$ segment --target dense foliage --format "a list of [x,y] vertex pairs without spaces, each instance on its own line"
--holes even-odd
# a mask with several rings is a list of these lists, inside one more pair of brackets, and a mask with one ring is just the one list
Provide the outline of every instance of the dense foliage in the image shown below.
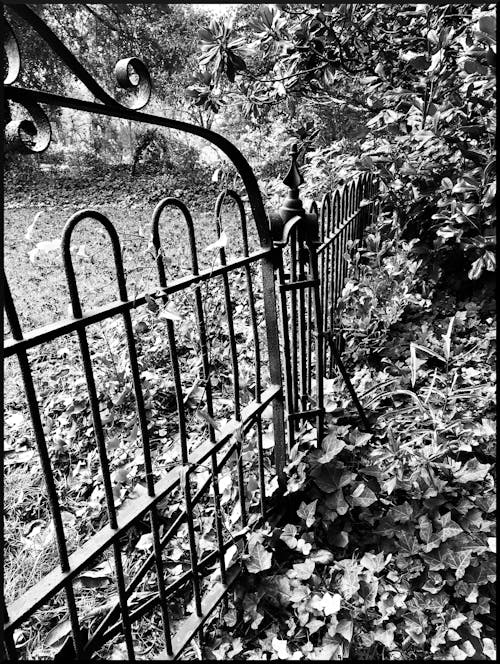
[[[495,659],[495,341],[492,275],[495,268],[495,118],[496,13],[490,3],[430,5],[318,4],[242,5],[211,21],[194,7],[170,4],[40,5],[34,7],[104,86],[113,89],[109,76],[115,61],[129,52],[144,59],[156,83],[151,110],[212,127],[236,143],[256,172],[268,209],[278,208],[286,191],[282,183],[291,143],[300,142],[305,203],[369,170],[379,176],[379,212],[363,240],[347,246],[348,278],[334,317],[332,331],[373,430],[365,431],[339,374],[325,380],[326,427],[321,447],[315,448],[316,432],[305,423],[288,460],[286,488],[281,493],[271,463],[274,443],[269,408],[263,420],[266,495],[269,499],[269,522],[256,528],[260,497],[255,430],[245,437],[242,454],[251,519],[244,538],[229,548],[227,564],[241,563],[244,570],[223,612],[205,625],[203,654],[210,659]],[[222,285],[202,288],[215,408],[208,414],[192,289],[176,294],[165,306],[157,292],[156,265],[148,230],[153,206],[166,194],[184,198],[194,214],[201,269],[214,269],[223,248],[229,258],[239,256],[237,224],[229,213],[221,243],[211,209],[216,192],[233,181],[233,171],[218,157],[202,160],[199,144],[182,142],[172,133],[96,121],[81,129],[67,116],[49,111],[58,137],[43,156],[8,155],[6,271],[25,331],[64,315],[67,301],[60,255],[60,229],[71,211],[91,204],[103,210],[119,227],[129,295],[148,290],[148,306],[132,312],[156,478],[180,463],[176,398],[166,337],[167,324],[175,323],[187,417],[188,444],[194,448],[212,431],[235,422],[229,333]],[[67,337],[29,352],[70,550],[76,549],[107,521],[90,409],[76,338]],[[6,363],[6,591],[8,603],[56,566],[54,531],[17,366]],[[93,326],[89,332],[117,508],[143,491],[144,464],[131,384],[128,347],[120,319]],[[90,227],[75,241],[74,258],[86,302],[99,306],[117,296],[108,240]],[[7,9],[27,60],[21,84],[79,96],[82,90],[33,35],[27,36]],[[57,599],[15,634],[16,644],[28,656],[53,657],[71,630]],[[255,397],[255,357],[245,277],[241,270],[231,281],[243,406]],[[76,598],[90,632],[110,600],[114,576],[107,559],[78,575]],[[185,275],[191,260],[184,221],[172,214],[164,226],[168,280]],[[237,466],[228,464],[221,473],[222,516],[229,532],[239,523]],[[152,548],[152,536],[140,526],[122,541],[126,575],[131,578]],[[190,567],[187,531],[184,526],[164,550],[169,577],[179,579]],[[215,510],[208,500],[196,509],[200,554],[215,550]],[[160,649],[156,623],[148,617],[137,625],[138,656],[151,657]],[[176,491],[159,507],[166,523],[184,510],[184,496]],[[189,589],[171,605],[174,622],[194,610]],[[263,322],[261,287],[256,274],[256,315]],[[209,467],[199,467],[192,484],[207,482]],[[156,591],[148,580],[131,602]],[[107,656],[124,659],[124,652],[111,642]]]
[[[433,306],[422,296],[411,263],[403,265],[408,246],[394,232],[377,243],[376,233],[368,235],[366,245],[352,248],[350,278],[344,290],[338,319],[348,341],[343,355],[373,426],[373,433],[363,429],[339,378],[325,380],[328,431],[319,450],[307,426],[301,430],[302,441],[291,454],[286,495],[279,500],[272,524],[251,536],[246,564],[249,573],[215,643],[215,657],[299,659],[410,660],[495,659],[495,557],[496,547],[494,333],[491,328],[494,306],[489,289],[464,300],[445,294],[434,298]],[[360,321],[359,330],[352,327],[354,317]],[[229,630],[236,639],[230,647]]]
[[[292,5],[264,6],[245,25],[254,40],[250,43],[241,36],[237,24],[217,19],[199,32],[201,51],[199,61],[202,71],[188,93],[197,105],[217,111],[239,94],[243,111],[256,120],[276,113],[275,108],[292,116],[313,117],[318,132],[324,131],[324,117],[309,107],[341,108],[344,125],[354,111],[359,114],[367,128],[358,132],[351,126],[347,141],[337,150],[339,162],[347,155],[356,155],[358,168],[374,171],[380,175],[386,205],[395,211],[408,237],[420,238],[414,250],[434,261],[438,253],[440,268],[451,268],[460,276],[462,263],[472,280],[495,268],[495,114],[496,22],[493,5],[474,3],[440,5]],[[326,170],[331,169],[331,144],[321,156]]]

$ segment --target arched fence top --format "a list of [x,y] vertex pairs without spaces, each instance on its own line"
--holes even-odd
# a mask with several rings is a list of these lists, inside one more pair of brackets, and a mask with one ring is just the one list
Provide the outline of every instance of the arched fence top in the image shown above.
[[193,220],[190,212],[186,204],[182,201],[173,197],[166,197],[159,202],[153,212],[151,226],[153,247],[154,246],[160,285],[162,288],[166,288],[167,283],[160,232],[160,221],[166,209],[171,208],[177,209],[183,216],[186,223],[191,253],[191,259],[193,274],[197,275],[199,271],[195,232]]
[[[271,246],[270,225],[256,178],[248,162],[238,148],[224,137],[211,130],[185,122],[140,112],[136,108],[127,108],[121,105],[91,76],[62,42],[44,22],[27,5],[13,5],[9,7],[40,34],[54,52],[83,83],[100,103],[92,102],[47,92],[6,85],[4,90],[5,98],[21,105],[33,119],[29,131],[34,135],[37,130],[40,134],[33,147],[26,146],[26,149],[41,151],[50,144],[50,136],[47,132],[47,119],[39,104],[45,104],[125,119],[145,124],[172,129],[198,136],[219,148],[233,164],[245,187],[261,246],[266,249]],[[119,84],[128,89],[136,87],[141,95],[149,78],[145,65],[138,58],[124,58],[117,63],[115,70]],[[6,133],[8,141],[19,141],[19,128],[16,123]],[[15,80],[15,58],[11,57],[11,73],[7,80]],[[130,77],[131,67],[138,75],[139,80],[135,86]],[[142,99],[141,108],[148,102]],[[15,56],[15,48],[11,47],[11,52]]]
[[121,248],[118,234],[113,224],[105,215],[98,211],[90,209],[87,209],[76,213],[70,217],[63,230],[62,243],[63,261],[71,302],[73,314],[74,318],[81,318],[83,314],[81,304],[71,250],[71,241],[72,235],[76,227],[83,221],[89,219],[94,220],[101,224],[108,234],[111,241],[120,300],[123,302],[127,301],[127,296],[126,283],[121,252]]

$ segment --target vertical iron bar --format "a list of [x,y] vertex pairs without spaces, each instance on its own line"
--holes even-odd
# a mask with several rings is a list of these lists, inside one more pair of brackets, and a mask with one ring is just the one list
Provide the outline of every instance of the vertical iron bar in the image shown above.
[[[282,385],[282,378],[276,298],[275,278],[275,264],[280,264],[282,257],[282,250],[277,248],[272,252],[272,256],[267,256],[262,259],[261,264],[267,342],[270,377],[273,385]],[[285,484],[284,468],[287,458],[287,451],[284,426],[283,390],[273,401],[274,458],[276,474],[280,485]]]
[[[109,524],[112,529],[118,528],[115,506],[102,422],[100,416],[99,403],[86,331],[83,326],[77,330],[90,402],[95,436],[99,453],[107,506]],[[106,230],[111,240],[117,276],[123,274],[120,244],[116,230],[107,217],[95,210],[84,210],[71,216],[64,227],[62,243],[64,265],[73,314],[74,318],[82,318],[82,310],[71,253],[71,236],[78,223],[85,219],[93,219],[101,224]],[[129,659],[135,662],[135,655],[127,602],[124,574],[119,541],[115,540],[113,544],[115,567],[120,604],[122,625]],[[122,290],[125,280],[118,280],[120,297],[126,297]]]
[[185,499],[186,511],[186,519],[188,531],[193,589],[196,613],[198,617],[202,616],[201,596],[197,553],[193,514],[193,509],[191,500],[190,481],[190,470],[187,464],[183,468],[184,475],[182,484]]
[[[239,374],[237,354],[237,347],[235,335],[229,279],[227,273],[222,274],[225,304],[230,343],[230,348],[233,376],[233,391],[235,403],[235,418],[238,422],[241,417],[241,409],[239,389]],[[243,471],[242,448],[242,440],[238,434],[238,445],[236,450],[237,458],[237,468],[242,527],[246,527],[247,519],[245,501],[245,488]],[[220,211],[220,206],[223,199],[219,196],[216,203],[216,208],[215,212],[217,233],[219,238],[222,232],[222,225]],[[219,252],[221,265],[226,265],[225,247],[220,247]]]
[[[43,427],[29,360],[25,350],[19,350],[17,354],[36,441],[41,465],[43,472],[57,543],[61,571],[66,572],[70,570],[69,559],[59,501]],[[82,643],[78,615],[72,581],[65,585],[66,599],[70,618],[75,655],[78,659],[82,659]],[[9,286],[5,274],[3,274],[4,286],[5,307],[13,338],[20,341],[23,337],[22,330]]]
[[[153,213],[152,224],[152,237],[157,257],[157,267],[160,286],[166,289],[167,283],[159,232],[159,223],[163,211],[167,206],[171,206],[179,210],[185,218],[190,245],[192,269],[193,275],[197,275],[199,271],[196,242],[193,220],[187,207],[182,202],[172,198],[165,198],[158,204]],[[198,283],[194,289],[197,323],[200,339],[200,346],[202,358],[203,378],[205,387],[206,407],[210,418],[214,418],[212,387],[210,379],[210,360],[208,352],[207,334],[202,301],[201,287]],[[224,556],[224,546],[220,502],[220,495],[218,483],[217,457],[214,452],[211,456],[211,469],[216,531],[221,582],[226,584],[226,572]],[[215,430],[209,423],[208,428],[209,438],[212,445],[216,442]]]
[[[323,320],[320,287],[317,282],[313,287],[314,308],[315,318],[316,359],[317,406],[320,412],[317,417],[317,446],[320,447],[323,437],[324,408],[323,369],[323,353],[321,352],[323,341],[324,332],[322,322]],[[311,280],[318,280],[318,268],[316,248],[311,242],[308,247]]]
[[[254,346],[255,372],[255,400],[260,403],[262,388],[261,360],[260,345],[254,295],[251,269],[250,265],[245,265],[244,269],[246,277],[247,293]],[[227,190],[218,197],[219,204],[216,213],[219,217],[225,197],[231,198],[236,205],[239,213],[241,227],[243,248],[243,256],[249,256],[249,250],[246,214],[243,202],[238,194],[232,190]],[[258,468],[260,488],[260,500],[262,516],[264,516],[265,494],[264,457],[262,435],[262,422],[260,416],[257,421]]]
[[[293,405],[293,410],[290,412],[296,412],[299,410],[298,381],[298,340],[297,317],[297,310],[296,291],[290,291],[291,307],[291,319],[292,337],[291,341],[292,363]],[[292,230],[290,241],[290,282],[297,282],[297,227]],[[295,428],[297,429],[297,423],[294,423]]]
[[290,319],[288,313],[287,300],[286,293],[281,286],[285,284],[285,276],[282,250],[278,250],[277,258],[278,278],[280,287],[279,291],[281,316],[281,328],[283,344],[286,401],[287,415],[287,430],[290,449],[292,449],[295,443],[295,429],[292,416],[294,411],[293,378],[291,362],[290,338],[289,334],[290,326]]
[[[307,368],[306,324],[305,292],[304,288],[300,288],[298,292],[299,324],[299,346],[300,368],[300,388],[301,410],[306,410],[308,402],[307,395],[307,378],[306,374]],[[305,262],[307,250],[303,243],[302,239],[299,239],[298,255],[299,261],[299,280],[305,280]]]

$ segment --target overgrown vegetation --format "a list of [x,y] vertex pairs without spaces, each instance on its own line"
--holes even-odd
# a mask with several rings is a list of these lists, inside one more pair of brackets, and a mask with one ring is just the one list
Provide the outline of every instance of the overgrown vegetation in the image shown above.
[[[401,260],[409,248],[401,239],[386,237],[375,247],[374,233],[368,235],[366,245],[352,251],[350,278],[344,290],[338,319],[346,340],[344,356],[373,428],[373,434],[363,430],[340,376],[325,381],[327,430],[321,449],[316,450],[305,428],[302,442],[293,452],[289,463],[287,492],[279,510],[279,522],[254,534],[249,543],[248,576],[240,586],[232,612],[226,616],[212,654],[217,657],[300,659],[495,659],[495,557],[496,549],[495,498],[495,333],[492,327],[494,307],[491,282],[466,300],[447,294],[434,294],[432,305],[418,294],[421,284],[410,262]],[[236,646],[229,646],[229,633],[236,637]],[[359,320],[359,329],[352,329],[353,319]]]
[[[299,141],[304,181],[300,196],[309,203],[366,170],[379,176],[379,213],[363,240],[347,247],[348,278],[330,330],[340,342],[343,358],[373,430],[364,430],[339,373],[324,381],[327,417],[322,447],[315,449],[316,430],[303,424],[288,460],[286,490],[282,496],[273,472],[273,433],[269,408],[264,414],[263,438],[269,521],[256,528],[260,496],[257,431],[244,436],[241,458],[226,466],[220,478],[222,524],[232,534],[240,525],[237,463],[243,462],[250,526],[227,553],[227,565],[241,563],[244,569],[226,606],[206,624],[203,641],[184,652],[191,659],[496,659],[495,640],[495,308],[493,279],[496,241],[495,118],[496,14],[491,3],[438,5],[289,5],[237,6],[230,17],[209,19],[187,5],[41,5],[36,9],[103,83],[124,46],[147,61],[157,85],[151,111],[190,120],[219,131],[236,143],[255,169],[269,211],[282,204],[290,145]],[[156,479],[180,464],[177,414],[166,327],[174,321],[187,417],[188,445],[193,449],[213,431],[233,424],[234,390],[223,288],[202,287],[215,412],[208,414],[192,288],[174,296],[166,306],[157,297],[157,274],[149,227],[152,208],[167,194],[185,199],[194,214],[201,269],[214,269],[222,246],[229,258],[242,256],[238,222],[228,213],[221,243],[211,209],[217,191],[235,183],[233,172],[221,158],[164,130],[144,130],[117,122],[83,121],[50,111],[57,138],[43,156],[6,155],[6,273],[25,331],[67,316],[67,299],[59,243],[63,223],[74,210],[93,206],[111,217],[120,234],[129,295],[149,291],[148,307],[132,312]],[[71,552],[107,522],[89,401],[76,337],[69,335],[29,353]],[[54,531],[17,365],[5,363],[5,515],[6,599],[11,602],[58,564]],[[89,333],[117,508],[144,492],[144,465],[123,325],[117,318],[92,327]],[[108,239],[91,224],[74,238],[74,259],[86,307],[104,304],[117,295]],[[16,645],[27,658],[52,658],[71,632],[62,595],[15,633]],[[83,624],[90,632],[117,600],[113,559],[106,554],[76,580],[76,597]],[[244,270],[238,270],[231,282],[243,406],[255,397],[255,352]],[[81,92],[36,39],[23,38],[21,46],[28,57],[23,84],[78,96]],[[172,211],[162,225],[168,281],[188,273],[191,259],[184,221]],[[131,578],[153,546],[148,524],[141,524],[121,542],[126,577]],[[158,611],[133,627],[138,657],[150,658],[164,651]],[[185,523],[164,550],[163,561],[170,579],[178,579],[190,569],[188,535]],[[209,499],[194,509],[200,556],[215,550],[215,509]],[[173,626],[193,610],[192,591],[186,586],[171,607]],[[184,511],[184,498],[178,490],[159,506],[167,525]],[[139,583],[129,603],[135,608],[157,592],[153,573]],[[254,273],[259,338],[266,347],[260,280]],[[121,660],[126,654],[116,637],[98,655]],[[192,484],[199,488],[209,477],[209,467],[199,467]],[[196,32],[200,47],[196,72]]]

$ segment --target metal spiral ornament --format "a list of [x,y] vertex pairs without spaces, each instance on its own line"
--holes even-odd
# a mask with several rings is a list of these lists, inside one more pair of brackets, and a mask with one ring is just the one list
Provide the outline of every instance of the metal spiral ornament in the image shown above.
[[138,110],[144,107],[148,103],[151,93],[151,80],[149,72],[144,63],[139,59],[134,57],[120,59],[116,64],[114,70],[115,75],[118,85],[123,89],[129,91],[133,91],[132,99],[132,103],[127,104],[127,107],[134,110]]
[[40,153],[47,149],[50,143],[52,134],[50,123],[46,114],[37,104],[24,104],[23,107],[31,117],[31,119],[22,118],[24,119],[13,120],[6,124],[5,129],[5,141],[7,150],[25,153]]
[[[20,105],[30,117],[12,120],[5,125],[5,143],[6,151],[14,151],[26,153],[41,153],[49,146],[51,138],[51,130],[50,123],[44,111],[35,103]],[[12,85],[18,78],[21,68],[21,62],[19,46],[14,32],[8,22],[4,20],[4,35],[3,46],[6,58],[6,70],[4,80],[4,85]]]
[[17,79],[20,71],[21,65],[20,53],[18,43],[14,33],[7,21],[4,21],[4,33],[3,46],[6,58],[6,72],[4,78],[4,85],[12,85]]

